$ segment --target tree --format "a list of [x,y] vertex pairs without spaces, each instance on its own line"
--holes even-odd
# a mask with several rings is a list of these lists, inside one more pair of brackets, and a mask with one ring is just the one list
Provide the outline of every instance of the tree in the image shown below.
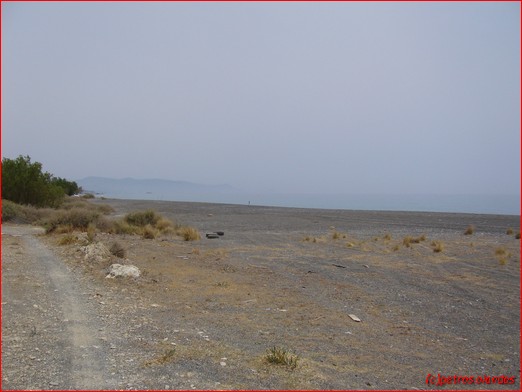
[[77,194],[81,192],[81,187],[78,186],[76,182],[72,181],[69,181],[64,178],[57,177],[52,179],[52,183],[61,187],[64,191],[66,195],[71,196]]
[[2,159],[2,198],[21,204],[27,204],[39,207],[57,207],[62,201],[66,192],[63,187],[57,184],[52,174],[42,171],[42,164],[38,162],[32,163],[30,157],[21,155],[14,160],[6,158]]

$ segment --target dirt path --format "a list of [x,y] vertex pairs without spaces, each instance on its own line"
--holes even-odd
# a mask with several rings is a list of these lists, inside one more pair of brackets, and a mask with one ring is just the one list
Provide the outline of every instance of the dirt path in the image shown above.
[[2,258],[2,336],[3,340],[2,351],[2,389],[105,389],[114,387],[114,382],[104,372],[108,355],[107,347],[100,343],[99,332],[104,330],[93,321],[99,318],[91,303],[86,300],[81,281],[45,246],[35,236],[39,230],[26,226],[3,225],[2,230],[3,241]]

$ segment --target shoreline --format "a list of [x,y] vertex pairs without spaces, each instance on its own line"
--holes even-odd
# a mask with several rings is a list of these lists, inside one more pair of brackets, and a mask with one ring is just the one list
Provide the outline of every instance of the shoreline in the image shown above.
[[454,215],[493,216],[512,217],[518,217],[520,220],[521,214],[496,213],[480,212],[444,211],[416,210],[373,209],[340,208],[291,206],[255,204],[247,204],[227,202],[203,201],[177,200],[167,200],[123,198],[99,196],[95,196],[94,200],[103,202],[109,201],[152,203],[167,203],[190,204],[205,206],[214,206],[263,208],[289,209],[296,210],[319,211],[326,211],[330,212],[334,211],[343,212],[361,213],[408,214],[431,214]]
[[382,232],[401,233],[410,231],[436,235],[446,232],[454,234],[462,233],[468,226],[474,226],[479,233],[505,234],[508,228],[520,231],[520,216],[514,215],[458,213],[446,212],[384,211],[300,208],[295,207],[264,206],[195,202],[118,199],[95,199],[97,203],[108,204],[114,208],[117,215],[123,215],[132,211],[152,209],[174,221],[178,221],[195,227],[202,231],[221,230],[226,229],[236,231],[241,236],[241,230],[248,230],[283,233],[288,232],[317,232],[327,230],[332,226],[345,231],[364,234],[366,236],[377,235]]
[[250,205],[277,207],[345,210],[427,212],[488,214],[499,215],[520,215],[520,195],[516,194],[373,194],[345,194],[269,193],[243,192],[245,193],[179,192],[169,191],[139,192],[135,191],[129,192],[123,190],[116,192],[98,190],[97,196],[102,197],[132,200],[173,201],[217,203],[244,205]]

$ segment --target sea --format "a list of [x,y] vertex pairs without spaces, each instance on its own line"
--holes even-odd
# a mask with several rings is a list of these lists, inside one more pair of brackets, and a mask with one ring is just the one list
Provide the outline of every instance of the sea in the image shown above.
[[509,215],[520,215],[520,195],[446,195],[414,194],[402,195],[394,194],[390,195],[376,194],[304,194],[248,193],[212,193],[190,194],[135,192],[124,192],[100,195],[111,198],[126,199],[156,200],[218,203],[265,206],[352,210],[436,212],[486,214]]

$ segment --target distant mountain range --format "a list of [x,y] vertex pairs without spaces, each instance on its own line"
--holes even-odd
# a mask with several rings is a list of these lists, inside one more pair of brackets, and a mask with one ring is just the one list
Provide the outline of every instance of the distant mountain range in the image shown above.
[[161,199],[170,200],[175,199],[184,200],[205,198],[211,195],[225,195],[239,192],[234,187],[225,184],[221,185],[209,185],[193,183],[185,181],[177,181],[158,179],[141,179],[127,178],[119,179],[100,177],[88,177],[76,181],[83,189],[86,192],[108,197],[137,199]]

